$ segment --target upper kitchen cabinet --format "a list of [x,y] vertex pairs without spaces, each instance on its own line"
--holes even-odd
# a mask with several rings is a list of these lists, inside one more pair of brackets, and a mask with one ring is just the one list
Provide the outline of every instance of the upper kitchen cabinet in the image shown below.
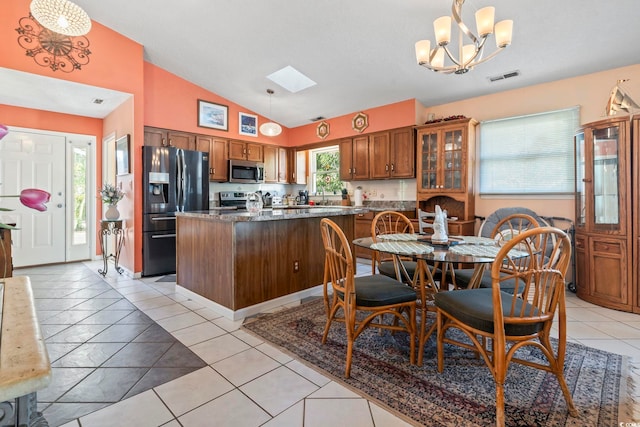
[[277,150],[278,166],[277,182],[282,183],[287,183],[291,182],[289,179],[289,175],[288,170],[291,166],[289,165],[288,154],[290,150],[279,146]]
[[294,148],[290,148],[288,153],[289,161],[289,169],[288,167],[289,181],[291,183],[296,184],[307,185],[307,179],[308,151],[298,151]]
[[369,135],[369,147],[370,179],[398,178],[411,178],[415,177],[415,144],[413,136],[414,132],[412,128],[402,128],[394,130],[376,133]]
[[357,137],[341,139],[339,145],[340,149],[340,179],[344,181],[359,180],[366,180],[370,178],[369,171],[369,139],[368,135],[362,135]]
[[228,158],[236,160],[246,160],[250,161],[263,162],[264,159],[263,154],[263,146],[260,144],[237,140],[230,140],[228,150]]
[[195,150],[196,146],[196,135],[189,133],[169,130],[165,129],[149,127],[145,127],[144,134],[144,145],[151,146],[169,146],[187,150]]
[[637,194],[637,189],[632,188],[631,137],[631,127],[629,116],[599,121],[585,125],[575,138],[575,181],[576,191],[575,254],[577,295],[582,299],[611,308],[629,311],[638,310],[638,304],[633,304],[634,292],[632,258],[632,194]]
[[417,159],[417,196],[419,208],[432,213],[437,205],[448,211],[449,217],[456,217],[460,220],[473,220],[475,213],[474,209],[475,203],[473,191],[475,141],[476,121],[470,118],[461,119],[434,123],[417,127],[416,139]]
[[264,166],[265,182],[270,183],[289,183],[288,178],[288,151],[286,148],[269,145],[263,145]]
[[211,136],[201,135],[196,135],[196,150],[209,153],[209,180],[214,181],[223,182],[228,181],[228,167],[227,150],[228,140]]
[[265,182],[270,183],[274,183],[278,181],[278,157],[277,155],[278,151],[278,147],[270,145],[266,145],[263,147],[264,165],[264,178]]

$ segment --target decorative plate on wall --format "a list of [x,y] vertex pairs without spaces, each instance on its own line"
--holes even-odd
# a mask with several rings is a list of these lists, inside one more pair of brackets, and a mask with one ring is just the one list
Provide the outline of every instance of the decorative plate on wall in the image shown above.
[[364,131],[368,126],[368,117],[365,113],[361,112],[357,114],[353,117],[352,123],[352,129],[360,133]]
[[317,136],[322,139],[324,139],[328,136],[330,132],[330,128],[328,123],[324,121],[323,121],[318,124],[317,129]]

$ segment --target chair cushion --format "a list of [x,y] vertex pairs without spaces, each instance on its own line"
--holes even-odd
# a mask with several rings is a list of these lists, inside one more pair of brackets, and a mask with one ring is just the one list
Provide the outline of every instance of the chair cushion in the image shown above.
[[356,301],[357,306],[375,307],[414,301],[417,299],[417,294],[414,289],[392,278],[382,275],[372,275],[368,276],[355,277]]
[[[435,304],[437,308],[466,324],[474,328],[490,333],[494,333],[492,289],[484,288],[479,289],[461,290],[445,292],[441,292],[435,295]],[[516,336],[533,334],[542,330],[543,322],[538,322],[527,324],[505,324],[505,335]],[[503,312],[506,316],[509,312],[513,295],[502,291],[502,300]],[[529,304],[519,298],[516,305],[518,311],[522,306],[522,303]]]
[[[384,261],[378,264],[378,271],[383,275],[390,277],[394,279],[396,278],[396,274],[393,261]],[[406,270],[410,277],[414,277],[416,269],[416,262],[403,260],[402,262]]]
[[[460,287],[466,287],[469,283],[475,269],[459,269],[455,270],[456,284]],[[516,286],[516,279],[511,278],[502,282],[500,286],[501,290],[508,293],[513,294],[518,286],[518,292],[520,292],[524,286],[521,282]],[[492,288],[492,284],[491,271],[486,269],[484,270],[479,286],[481,288]]]

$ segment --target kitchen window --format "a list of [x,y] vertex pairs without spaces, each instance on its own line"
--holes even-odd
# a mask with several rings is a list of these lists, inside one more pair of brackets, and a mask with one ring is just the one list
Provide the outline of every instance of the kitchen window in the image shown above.
[[480,195],[533,195],[552,194],[559,195],[574,194],[574,161],[573,138],[576,131],[579,127],[579,107],[481,122],[480,127],[479,155],[480,161]]
[[317,194],[339,194],[344,186],[340,178],[339,172],[340,162],[339,146],[331,146],[310,150],[310,158],[311,192]]

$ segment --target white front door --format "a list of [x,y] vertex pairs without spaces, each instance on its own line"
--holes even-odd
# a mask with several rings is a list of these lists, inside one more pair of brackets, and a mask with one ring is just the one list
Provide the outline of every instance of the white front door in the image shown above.
[[[15,223],[19,229],[12,231],[14,267],[64,262],[75,259],[89,259],[92,232],[93,226],[87,232],[87,241],[82,244],[84,255],[68,250],[73,241],[69,237],[67,222],[68,215],[73,217],[73,203],[70,203],[66,192],[74,187],[66,183],[72,178],[72,172],[68,171],[66,154],[73,144],[69,141],[67,135],[58,133],[16,128],[9,128],[9,134],[0,141],[0,195],[18,195],[25,188],[38,188],[51,193],[51,199],[44,213],[23,206],[17,198],[0,197],[0,207],[14,209],[10,212],[0,212],[0,221],[6,223]],[[88,203],[92,203],[93,191],[89,191],[91,183],[83,176],[77,182],[83,184]]]

